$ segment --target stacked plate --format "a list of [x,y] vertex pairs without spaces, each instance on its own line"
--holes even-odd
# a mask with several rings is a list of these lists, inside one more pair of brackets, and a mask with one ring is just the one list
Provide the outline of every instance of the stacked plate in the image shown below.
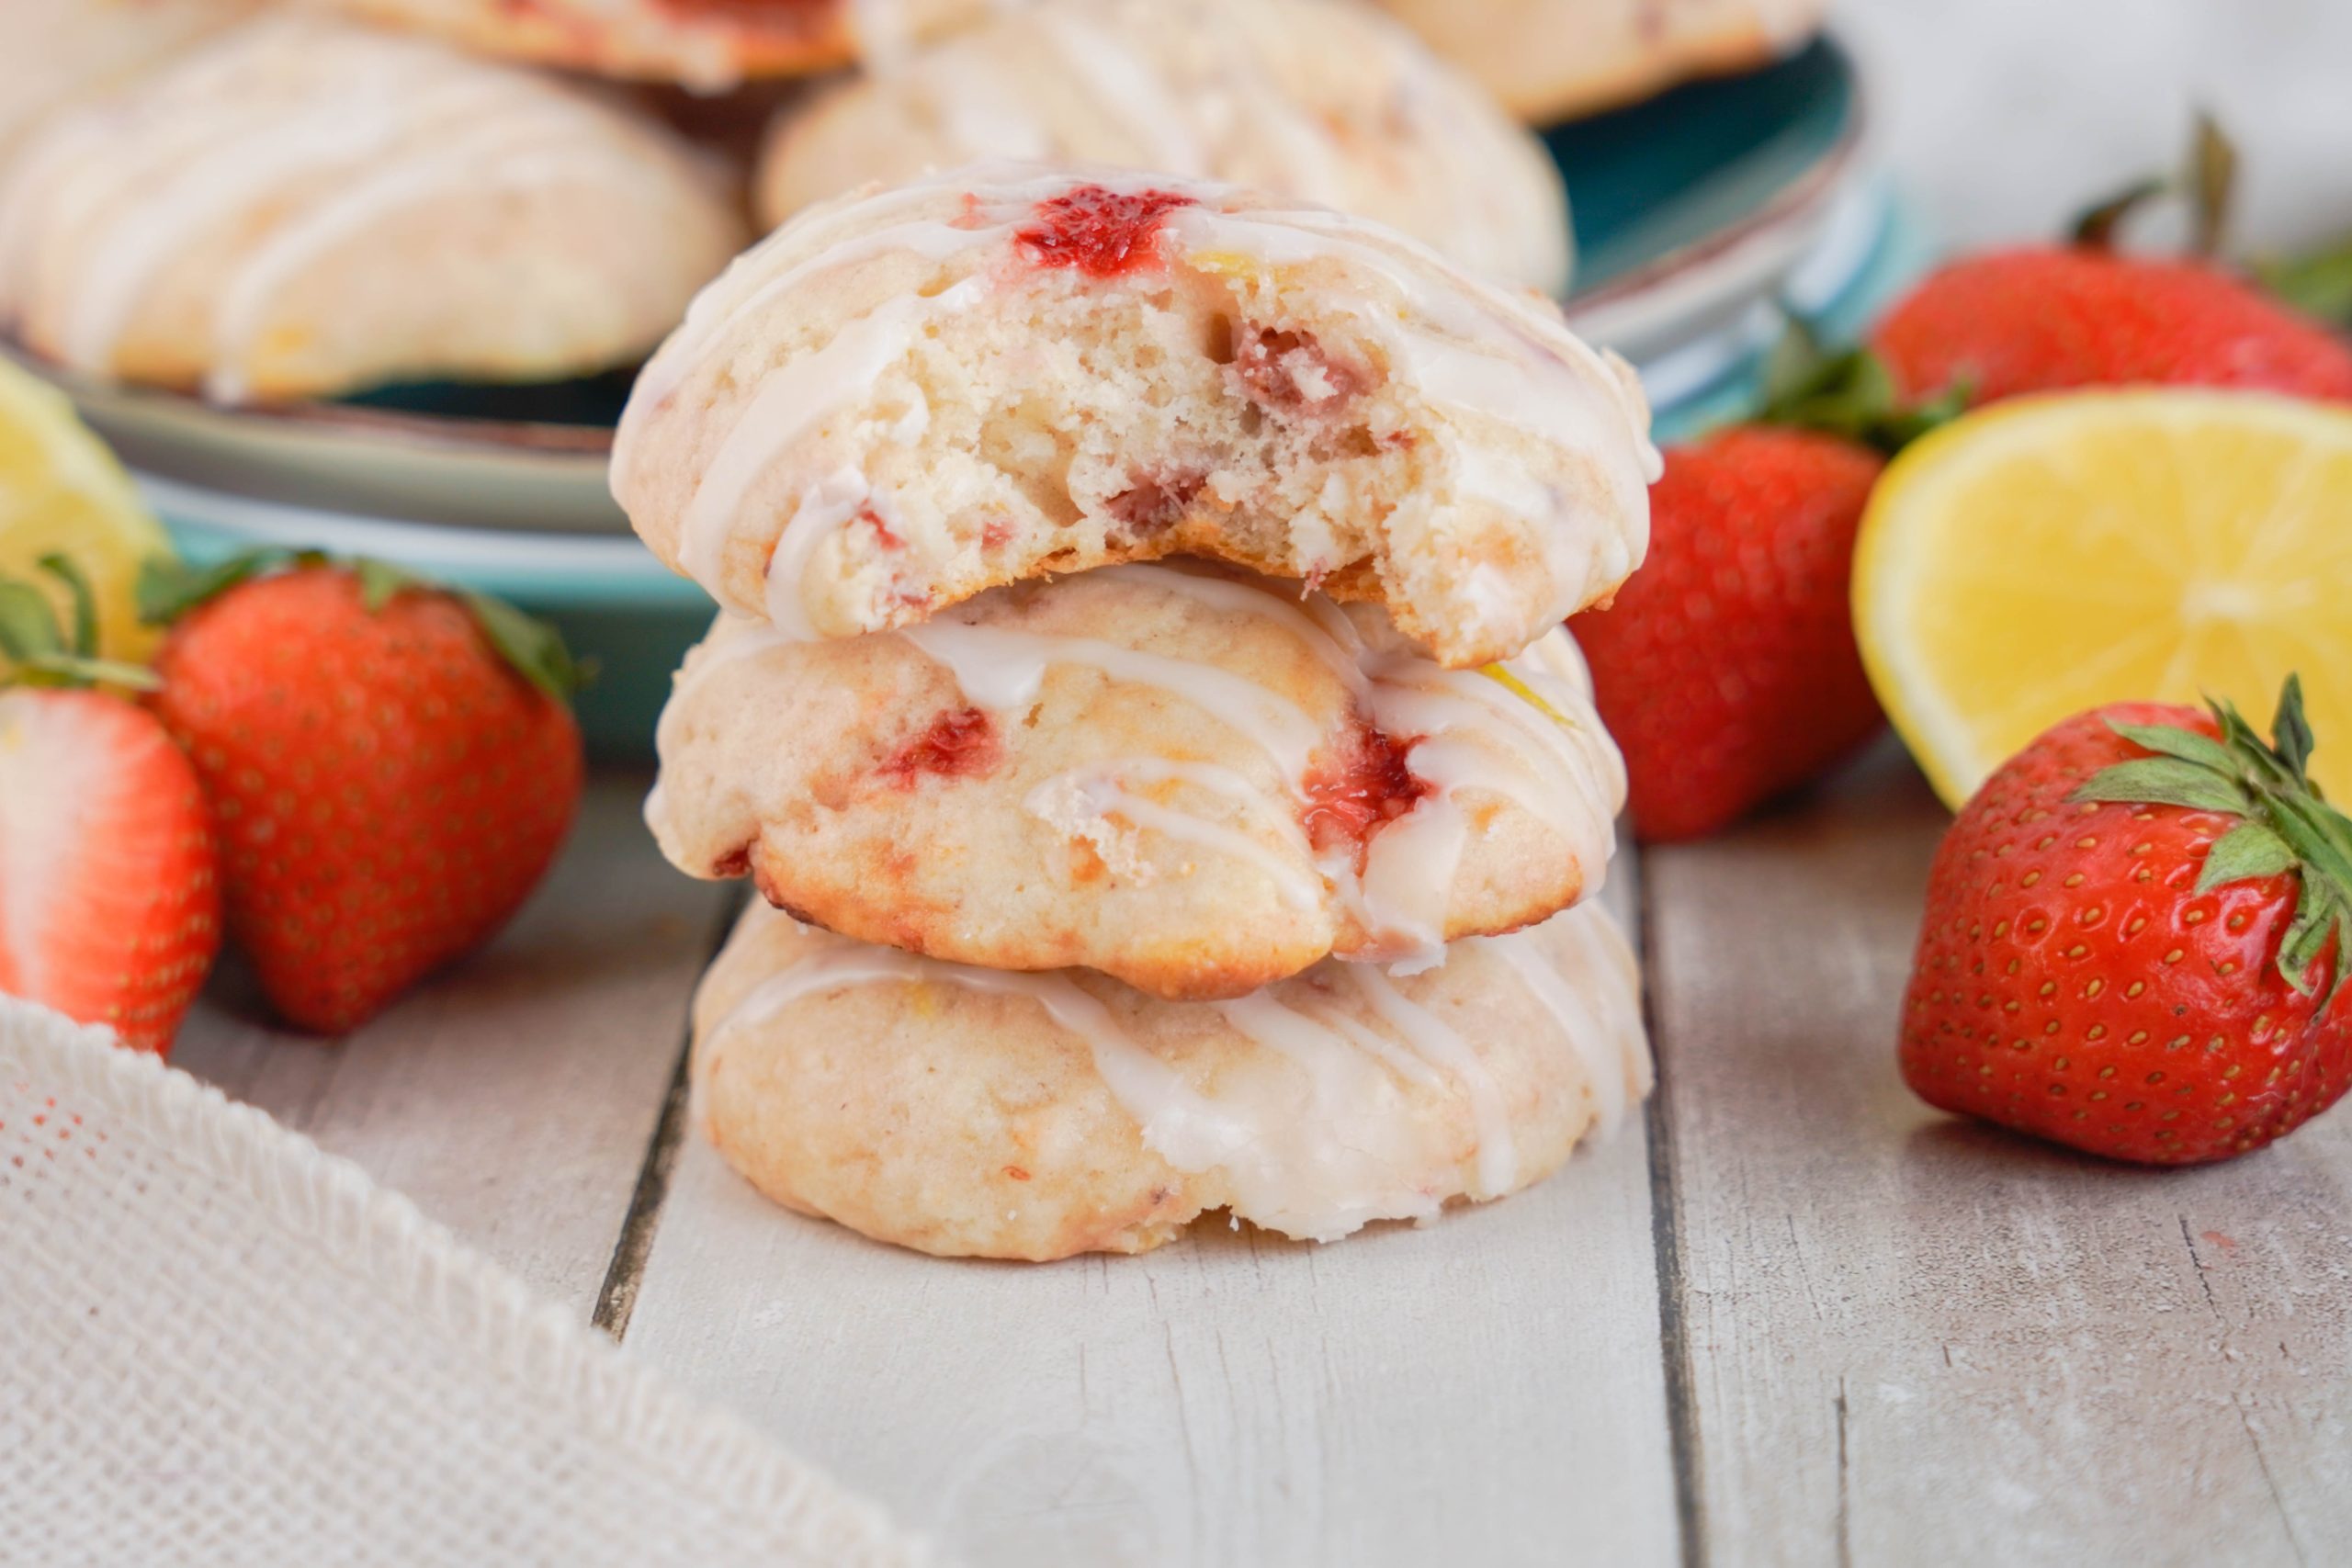
[[[189,396],[58,378],[122,454],[189,553],[201,557],[259,542],[296,543],[387,558],[503,594],[558,620],[606,672],[582,706],[591,738],[608,751],[641,750],[679,655],[708,622],[708,600],[643,551],[605,491],[604,467],[626,377],[527,389],[401,388],[351,401],[262,410],[219,409]],[[1582,337],[1617,348],[1640,367],[1667,436],[1738,412],[1784,302],[1836,329],[1859,323],[1918,266],[1921,253],[1882,179],[1869,166],[1863,93],[1849,56],[1826,38],[1776,65],[1745,76],[1693,84],[1628,109],[1558,128],[1545,137],[1572,189],[1579,264],[1568,316]]]

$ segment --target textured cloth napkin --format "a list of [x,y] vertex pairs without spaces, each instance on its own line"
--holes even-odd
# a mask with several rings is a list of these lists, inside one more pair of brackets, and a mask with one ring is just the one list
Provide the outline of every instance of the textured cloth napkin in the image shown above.
[[875,1509],[733,1418],[698,1405],[346,1163],[175,1069],[39,1008],[0,997],[0,1562],[52,1564],[837,1564],[920,1563],[928,1554]]

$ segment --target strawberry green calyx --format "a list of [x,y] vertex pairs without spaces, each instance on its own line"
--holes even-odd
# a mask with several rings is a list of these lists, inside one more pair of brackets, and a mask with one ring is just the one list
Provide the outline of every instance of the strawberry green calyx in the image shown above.
[[1816,431],[1846,438],[1890,456],[1967,411],[1973,389],[1963,382],[1953,385],[1933,398],[1915,404],[1904,403],[1890,368],[1879,355],[1865,347],[1832,353],[1803,321],[1793,320],[1766,363],[1763,402],[1751,423]]
[[2208,700],[2222,739],[2175,727],[2110,724],[2116,733],[2156,754],[2107,768],[2074,791],[2071,800],[2172,806],[2230,815],[2242,821],[2211,846],[2197,886],[2200,893],[2227,884],[2294,873],[2298,880],[2290,926],[2277,960],[2281,976],[2301,995],[2315,994],[2311,970],[2335,946],[2333,976],[2319,1007],[2324,1010],[2346,983],[2352,947],[2352,821],[2328,803],[2307,772],[2314,740],[2304,715],[2300,677],[2290,675],[2285,682],[2270,740],[2266,743],[2231,703]]
[[568,702],[592,672],[573,659],[555,626],[523,613],[505,602],[480,592],[453,588],[375,558],[339,560],[321,551],[263,547],[199,569],[170,558],[153,558],[142,564],[136,590],[140,618],[150,626],[167,626],[239,585],[285,570],[328,568],[348,570],[359,584],[363,605],[373,614],[407,591],[447,594],[465,607],[493,650],[525,680],[555,701]]
[[2321,249],[2290,258],[2258,261],[2254,265],[2256,277],[2270,293],[2290,308],[2342,330],[2352,330],[2352,235],[2343,236]]
[[50,595],[29,583],[0,579],[0,652],[13,664],[7,681],[30,686],[83,688],[100,685],[152,691],[159,682],[146,668],[97,657],[98,621],[95,595],[85,577],[68,557],[51,553],[40,558],[39,567],[65,589],[71,609],[71,626],[60,627]]

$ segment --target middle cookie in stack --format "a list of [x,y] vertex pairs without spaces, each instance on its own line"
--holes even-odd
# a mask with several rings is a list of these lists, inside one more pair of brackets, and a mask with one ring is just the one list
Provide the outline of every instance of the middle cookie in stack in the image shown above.
[[[698,876],[744,874],[796,919],[916,959],[750,920],[707,987],[695,1069],[704,1118],[731,1159],[773,1197],[925,1250],[1032,1258],[1155,1246],[1207,1206],[1315,1238],[1525,1186],[1647,1081],[1629,959],[1598,911],[1555,917],[1600,884],[1623,778],[1558,621],[1615,589],[1646,535],[1647,415],[1629,371],[1574,340],[1547,302],[1491,288],[1379,227],[1219,186],[1142,176],[1004,169],[964,173],[816,209],[775,234],[708,289],[639,385],[615,457],[616,491],[644,537],[730,610],[687,665],[661,731],[664,774],[648,813],[669,857]],[[941,1030],[941,991],[987,996]],[[1474,961],[1463,942],[1541,925]]]

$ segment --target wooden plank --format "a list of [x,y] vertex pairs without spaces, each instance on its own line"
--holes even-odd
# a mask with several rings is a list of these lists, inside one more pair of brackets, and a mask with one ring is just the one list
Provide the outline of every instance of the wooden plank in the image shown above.
[[1431,1562],[1672,1563],[1678,1554],[1644,1133],[1638,1123],[1535,1190],[1423,1230],[1390,1226],[1322,1249],[1210,1225],[1157,1254],[1035,1267],[945,1262],[899,1252],[767,1205],[690,1134],[627,1341],[700,1393],[734,1407],[974,1562],[1428,1563]]
[[512,926],[485,953],[434,979],[345,1042],[333,1044],[282,1032],[259,1021],[258,1000],[232,971],[190,1020],[174,1061],[358,1164],[537,1287],[587,1314],[594,1309],[680,1056],[690,990],[717,940],[732,892],[683,877],[662,863],[637,816],[649,779],[635,772],[599,774],[590,790],[580,825],[553,874]]
[[1668,1198],[1684,1284],[1679,1378],[1690,1393],[1693,1554],[1712,1562],[2317,1563],[2352,1560],[2352,1121],[2340,1112],[2270,1152],[2212,1170],[2165,1174],[2104,1165],[1938,1115],[1907,1094],[1894,1064],[1895,1021],[1932,850],[1947,819],[1906,765],[1890,760],[1816,803],[1715,843],[1651,853],[1653,1002],[1670,1078],[1663,1110],[1671,1154]]

